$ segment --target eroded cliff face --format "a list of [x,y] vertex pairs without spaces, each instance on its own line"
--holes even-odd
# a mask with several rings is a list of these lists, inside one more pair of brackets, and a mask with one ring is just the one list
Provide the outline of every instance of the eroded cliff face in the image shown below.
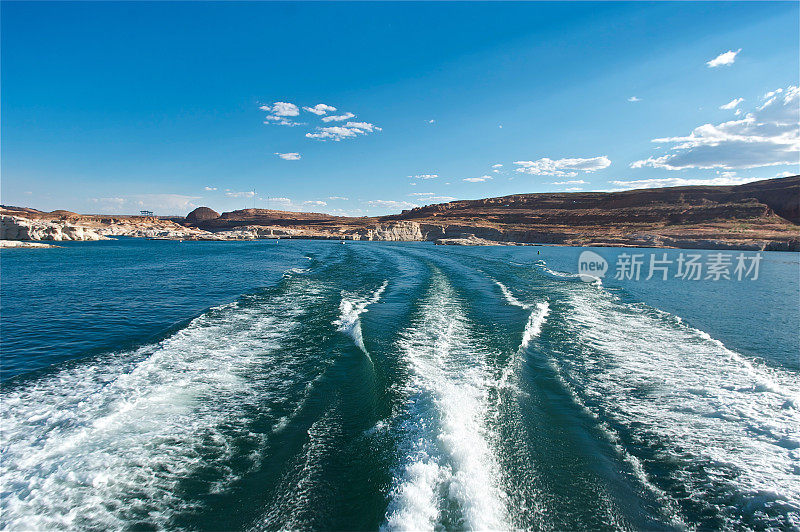
[[800,175],[726,187],[679,187],[610,193],[566,193],[524,194],[425,206],[384,217],[342,217],[318,213],[292,212],[261,209],[247,209],[219,214],[209,208],[199,207],[186,218],[161,219],[156,217],[80,215],[66,211],[43,212],[22,208],[0,208],[2,218],[2,238],[12,240],[94,240],[117,236],[196,240],[244,240],[274,238],[295,238],[392,241],[438,241],[451,244],[512,243],[534,243],[585,246],[619,246],[800,251]]
[[204,232],[185,227],[174,222],[153,217],[102,217],[74,215],[48,215],[51,213],[32,213],[1,209],[0,214],[0,239],[7,240],[29,241],[33,240],[46,241],[81,241],[106,240],[115,236],[154,238],[187,239]]

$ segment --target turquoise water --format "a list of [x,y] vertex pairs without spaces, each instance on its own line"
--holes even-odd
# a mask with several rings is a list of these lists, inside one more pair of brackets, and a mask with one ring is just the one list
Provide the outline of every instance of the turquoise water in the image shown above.
[[[59,250],[3,250],[0,330],[2,345],[2,481],[0,527],[12,529],[453,529],[560,529],[800,528],[799,254],[765,252],[757,281],[616,281],[608,274],[601,284],[580,282],[575,276],[580,249],[552,247],[436,247],[428,243],[281,241],[184,243],[128,239],[66,244]],[[613,265],[623,250],[596,250]]]

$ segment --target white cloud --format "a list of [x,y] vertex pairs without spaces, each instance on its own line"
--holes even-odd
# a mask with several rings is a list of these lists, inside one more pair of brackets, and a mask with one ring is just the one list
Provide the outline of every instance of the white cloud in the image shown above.
[[318,115],[324,115],[328,112],[335,112],[338,108],[325,104],[321,103],[311,107],[303,107],[305,111]]
[[428,121],[429,124],[434,124],[435,122],[435,120],[433,119],[429,120]]
[[551,183],[554,185],[572,185],[587,184],[589,183],[583,180],[569,180],[567,181],[561,181]]
[[744,99],[742,98],[737,98],[730,101],[730,102],[719,107],[719,109],[724,110],[730,110],[735,109],[738,105],[744,101]]
[[292,200],[288,198],[282,197],[273,197],[269,198],[270,203],[271,202],[283,203],[288,204],[292,203]]
[[584,190],[580,187],[569,187],[564,190],[570,192],[576,191],[580,191]]
[[483,182],[494,179],[490,176],[488,175],[484,175],[480,177],[464,178],[463,181],[472,183]]
[[673,145],[667,155],[632,162],[631,168],[653,167],[671,170],[720,168],[725,169],[750,168],[788,164],[798,164],[800,160],[800,129],[798,125],[798,106],[800,102],[800,89],[794,85],[784,90],[772,91],[763,97],[764,103],[754,111],[746,114],[743,118],[715,125],[705,124],[696,128],[687,136],[652,139],[656,143]]
[[206,186],[205,185],[204,190],[209,191],[216,191],[217,189],[217,187]]
[[626,101],[631,102],[637,102],[641,101],[641,99],[635,96],[632,96],[626,99],[628,100]]
[[334,115],[323,117],[322,120],[324,122],[338,121],[342,121],[347,120],[356,116],[353,113],[347,112],[341,115]]
[[348,138],[352,138],[361,135],[365,135],[377,131],[383,130],[371,123],[363,122],[348,122],[342,126],[334,126],[318,128],[315,133],[307,133],[305,137],[324,141],[328,140],[339,141]]
[[418,192],[416,193],[410,193],[409,196],[413,196],[418,197],[419,200],[433,203],[453,201],[457,199],[454,197],[437,195],[436,193],[430,192]]
[[419,175],[408,176],[408,177],[416,179],[421,179],[426,180],[438,178],[440,176],[437,174],[417,174]]
[[385,200],[371,200],[366,202],[370,207],[377,208],[405,209],[417,207],[418,205],[414,203],[405,201]]
[[292,152],[284,153],[275,152],[275,154],[279,157],[284,160],[298,160],[302,159],[300,154],[296,152]]
[[348,201],[348,197],[332,196],[327,198],[329,199],[327,200],[335,200]]
[[306,200],[308,201],[303,201],[302,205],[307,205],[312,206],[310,205],[317,206],[325,206],[328,204],[324,201],[314,200]]
[[177,194],[161,193],[139,194],[121,197],[90,198],[91,202],[98,204],[103,208],[118,213],[136,213],[143,209],[151,210],[165,215],[174,214],[184,214],[199,206],[195,202],[201,196],[189,196]]
[[591,158],[567,158],[555,160],[544,158],[534,161],[515,161],[514,164],[520,166],[516,171],[533,175],[548,175],[562,177],[572,177],[577,176],[579,172],[589,173],[606,168],[612,163],[607,156],[600,156]]
[[[231,191],[233,192],[225,192],[225,196],[233,198],[248,198],[253,197],[256,195],[255,191],[235,191],[237,192]],[[270,198],[274,200],[276,198]]]
[[721,186],[726,185],[737,185],[759,180],[759,178],[752,178],[724,176],[702,179],[666,178],[660,178],[636,180],[615,180],[610,183],[627,190],[632,189],[684,186],[713,185]]
[[288,126],[292,127],[297,126],[304,125],[304,123],[295,122],[282,117],[277,116],[273,115],[268,115],[264,124],[270,124]]
[[498,164],[494,164],[493,163],[492,168],[499,168],[503,167],[503,164],[497,163]]
[[286,102],[275,102],[271,105],[263,105],[258,108],[271,114],[266,116],[265,124],[271,124],[289,126],[297,126],[302,124],[290,120],[289,117],[294,117],[299,115],[299,108],[294,104]]
[[709,68],[713,68],[721,66],[725,66],[730,65],[734,63],[737,55],[741,52],[741,48],[736,51],[730,50],[719,55],[706,63]]
[[299,116],[299,108],[294,104],[286,102],[276,102],[271,106],[265,105],[260,107],[261,110],[269,112],[274,116],[283,117]]

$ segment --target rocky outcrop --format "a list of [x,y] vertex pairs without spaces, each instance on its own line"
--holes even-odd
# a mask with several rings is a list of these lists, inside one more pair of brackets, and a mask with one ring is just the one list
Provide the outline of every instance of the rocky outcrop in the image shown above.
[[112,217],[52,215],[51,213],[31,213],[17,210],[1,209],[0,214],[0,238],[6,240],[29,241],[82,241],[105,240],[115,236],[123,236],[153,238],[187,239],[206,232],[180,225],[168,220],[163,220],[153,217]]
[[18,207],[1,207],[3,238],[19,240],[85,240],[121,236],[192,240],[245,240],[267,238],[292,238],[403,241],[432,241],[444,244],[470,245],[476,243],[588,245],[724,249],[779,250],[800,251],[800,176],[754,182],[738,186],[700,186],[637,190],[611,193],[562,193],[524,194],[430,205],[383,217],[345,217],[316,213],[292,212],[263,209],[246,209],[219,214],[207,207],[196,208],[185,218],[161,218],[149,216],[91,216],[62,211],[44,212]]
[[60,220],[46,220],[32,219],[15,216],[1,215],[0,220],[0,238],[4,240],[17,240],[22,241],[37,240],[54,241],[77,240],[100,240],[107,239],[107,237],[90,228],[73,224],[69,222]]
[[213,220],[220,217],[220,214],[212,209],[202,206],[204,207],[199,207],[190,212],[186,217],[185,221],[189,224],[197,225],[198,224],[206,221]]
[[11,248],[39,249],[54,248],[60,247],[54,245],[37,242],[24,241],[8,240],[0,240],[0,249]]
[[380,224],[362,231],[358,231],[356,234],[360,235],[360,239],[367,240],[394,241],[420,241],[425,239],[419,224],[414,222],[403,222],[384,224]]

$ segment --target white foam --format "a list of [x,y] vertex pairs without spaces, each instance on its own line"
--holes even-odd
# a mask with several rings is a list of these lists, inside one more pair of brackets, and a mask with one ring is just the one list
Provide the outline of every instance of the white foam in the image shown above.
[[[510,381],[512,376],[516,372],[520,358],[520,351],[527,349],[533,339],[540,336],[542,328],[550,311],[549,303],[545,300],[537,303],[535,307],[528,317],[519,349],[515,354],[510,357],[498,380],[497,387],[502,389],[509,387]],[[507,302],[510,304],[527,310],[531,308],[530,304],[520,302],[504,284],[495,280],[495,282],[500,288]],[[498,395],[497,399],[498,403],[502,402],[502,397]]]
[[499,287],[507,302],[512,305],[525,309],[531,308],[530,306],[519,301],[511,292],[508,287],[499,281],[495,280],[494,281]]
[[477,347],[462,309],[452,288],[440,272],[435,271],[433,285],[425,298],[420,316],[404,333],[399,345],[401,355],[408,367],[409,377],[404,390],[408,400],[402,430],[402,450],[406,457],[396,472],[384,529],[429,530],[442,527],[442,520],[453,502],[458,506],[458,523],[449,523],[455,528],[478,529],[507,529],[504,495],[498,484],[498,465],[490,445],[486,420],[488,412],[488,383],[485,351]]
[[[209,492],[222,491],[243,471],[230,465],[236,453],[234,442],[263,449],[265,435],[251,431],[244,411],[250,404],[261,404],[265,395],[286,396],[299,371],[300,361],[270,361],[270,354],[291,331],[300,315],[316,301],[316,292],[310,287],[269,301],[253,297],[210,310],[159,344],[70,366],[58,372],[8,388],[2,395],[2,514],[0,528],[14,530],[70,528],[121,529],[133,522],[144,522],[163,529],[174,515],[193,508],[193,503],[180,497],[180,482],[202,467]],[[259,453],[252,453],[250,465],[257,468]]]
[[338,328],[338,330],[347,334],[351,337],[357,346],[366,354],[367,350],[364,344],[361,326],[360,315],[367,311],[367,307],[379,301],[388,284],[388,280],[383,282],[381,286],[369,295],[364,296],[343,291],[340,306],[340,317],[333,322]]
[[760,367],[706,334],[645,306],[624,304],[606,291],[576,290],[571,293],[572,313],[567,319],[569,334],[574,336],[579,347],[577,352],[557,354],[555,361],[580,396],[588,398],[594,412],[625,426],[641,441],[650,441],[654,438],[667,448],[678,467],[674,480],[685,486],[693,498],[715,506],[728,526],[742,525],[737,511],[728,507],[731,497],[739,497],[741,507],[750,506],[756,513],[749,518],[763,520],[759,526],[789,526],[787,521],[778,522],[758,509],[761,501],[779,501],[792,510],[783,517],[800,524],[800,412],[793,406],[800,392],[797,376],[775,368]]
[[527,348],[531,341],[533,339],[537,337],[541,334],[542,327],[550,311],[549,303],[546,301],[542,301],[537,303],[535,308],[530,315],[525,328],[523,332],[523,336],[521,344],[521,348],[523,349]]

